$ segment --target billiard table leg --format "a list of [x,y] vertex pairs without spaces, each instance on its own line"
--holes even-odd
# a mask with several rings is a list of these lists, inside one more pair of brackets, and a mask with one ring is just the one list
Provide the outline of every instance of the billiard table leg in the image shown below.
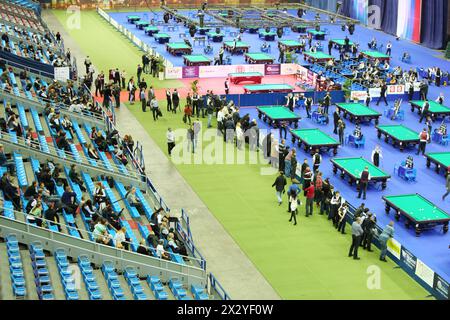
[[385,210],[386,214],[389,214],[390,210],[390,206],[387,204],[385,204]]
[[[395,218],[398,222],[400,219],[400,215],[399,211],[396,211],[395,216]],[[409,225],[409,221],[407,221],[408,225],[407,226]]]
[[295,143],[295,138],[296,137],[292,136],[291,140],[294,145]]
[[377,118],[375,118],[375,125],[378,125],[379,123],[379,119]]
[[426,165],[428,169],[431,165],[431,161],[430,158],[427,158]]
[[436,163],[435,172],[439,174],[440,170],[440,166],[437,164]]
[[445,235],[448,231],[449,229],[449,222],[445,222],[443,225],[443,231]]
[[421,233],[420,225],[418,223],[417,225],[416,223],[415,228],[416,237],[419,237]]
[[258,112],[258,118],[261,119],[262,117],[262,113],[260,112]]
[[381,137],[381,131],[378,130],[377,135],[378,139],[382,138]]
[[382,182],[382,190],[385,190],[387,186],[387,182],[388,181],[384,180]]
[[339,148],[335,147],[334,146],[333,151],[334,156],[336,156],[338,151],[338,149]]
[[297,130],[298,126],[298,122],[297,120],[294,124],[294,125]]
[[333,173],[336,174],[337,174],[337,168],[334,164],[333,169]]

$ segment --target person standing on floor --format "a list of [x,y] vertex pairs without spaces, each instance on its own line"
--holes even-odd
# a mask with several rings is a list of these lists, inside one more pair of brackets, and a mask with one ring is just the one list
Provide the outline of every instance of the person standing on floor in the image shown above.
[[361,226],[361,220],[362,219],[358,218],[353,222],[352,227],[352,243],[349,250],[348,257],[352,257],[353,255],[353,259],[357,260],[361,260],[358,256],[358,251],[361,240],[362,234],[363,234],[363,230]]
[[366,251],[372,252],[371,246],[373,238],[376,232],[376,216],[370,213],[369,213],[362,223],[362,227],[364,232],[363,234],[362,243],[363,249],[368,250]]
[[285,187],[287,184],[287,182],[284,176],[284,172],[282,171],[280,171],[279,175],[276,179],[275,181],[272,185],[272,187],[275,187],[276,191],[277,201],[278,199],[278,204],[281,205],[282,203],[282,195],[285,191]]
[[371,100],[371,98],[369,90],[368,90],[366,94],[365,103],[366,106],[369,107]]
[[145,89],[142,88],[140,91],[140,97],[142,112],[146,112],[146,109],[147,103]]
[[291,215],[289,222],[291,222],[293,218],[294,222],[294,225],[297,225],[297,221],[296,217],[298,212],[298,207],[300,201],[298,198],[297,193],[293,192],[289,197],[289,204]]
[[372,152],[371,158],[373,163],[376,167],[379,167],[380,163],[380,160],[383,158],[382,153],[381,147],[378,145],[377,144],[375,148]]
[[137,69],[137,79],[139,84],[141,81],[141,77],[143,70],[143,69],[140,64],[138,64]]
[[176,88],[173,90],[172,97],[172,105],[173,103],[172,111],[175,115],[176,113],[176,112],[179,107],[180,98],[178,92]]
[[279,162],[278,167],[279,171],[283,171],[284,173],[285,164],[284,166],[285,160],[285,154],[286,150],[285,141],[284,139],[281,139],[281,143],[279,143],[278,148],[278,156]]
[[379,237],[380,249],[381,250],[380,255],[380,261],[382,261],[387,262],[386,258],[387,250],[387,243],[390,239],[394,237],[394,223],[395,222],[391,221],[390,222],[383,230]]
[[378,106],[381,100],[384,100],[386,106],[388,106],[388,103],[386,98],[387,90],[387,86],[385,82],[382,83],[381,89],[380,96],[376,104]]
[[171,128],[168,128],[167,135],[166,133],[168,148],[168,153],[170,157],[171,155],[172,150],[175,146],[175,135]]
[[442,200],[444,201],[446,197],[447,197],[449,193],[450,195],[450,165],[448,168],[447,166],[446,183],[446,193],[442,196]]
[[225,93],[227,96],[229,93],[229,80],[227,77],[224,83]]
[[316,149],[312,159],[313,165],[313,173],[315,174],[318,170],[322,161],[322,157],[319,152],[319,149]]
[[334,112],[333,115],[334,130],[333,131],[334,134],[338,134],[338,132],[337,131],[340,118],[339,109],[340,108],[336,107]]
[[429,136],[427,128],[426,129],[425,127],[419,135],[419,147],[417,152],[416,155],[420,155],[419,154],[421,151],[423,156],[424,155],[426,150],[426,144],[427,144],[429,140]]
[[168,112],[171,112],[172,110],[172,91],[171,93],[170,88],[167,88],[166,93],[167,109]]
[[364,169],[361,173],[359,181],[359,189],[358,198],[361,198],[361,194],[363,194],[363,200],[367,199],[366,198],[366,194],[368,185],[371,178],[369,171],[369,167],[367,166],[366,165]]
[[337,221],[335,218],[337,214],[337,212],[342,203],[344,203],[344,201],[339,191],[336,191],[331,198],[330,203],[330,208],[328,218],[328,220],[332,220],[335,227],[337,225],[336,221]]
[[346,127],[344,121],[341,119],[339,119],[337,129],[339,137],[340,145],[342,146],[344,145],[344,141],[345,127]]
[[346,234],[345,230],[346,222],[346,218],[348,210],[347,204],[345,203],[343,203],[338,210],[337,215],[338,213],[338,220],[337,231],[343,233],[341,234]]
[[391,56],[392,50],[392,43],[389,41],[386,46],[386,55]]
[[324,95],[323,104],[324,108],[324,112],[328,117],[329,109],[329,108],[331,104],[331,96],[329,92],[327,90],[325,97]]
[[313,215],[313,206],[315,195],[315,189],[314,184],[311,183],[304,191],[306,195],[306,199],[305,216],[308,217],[311,215]]
[[159,116],[158,112],[159,110],[158,103],[155,97],[150,101],[150,106],[152,113],[154,121],[156,121],[157,120]]

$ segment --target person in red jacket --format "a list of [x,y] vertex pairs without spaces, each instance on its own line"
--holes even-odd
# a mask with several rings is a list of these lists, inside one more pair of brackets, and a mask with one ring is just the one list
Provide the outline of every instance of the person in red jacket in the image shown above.
[[315,194],[315,189],[314,184],[310,184],[310,186],[305,189],[304,190],[306,198],[306,209],[305,214],[307,218],[308,216],[313,214],[313,205]]

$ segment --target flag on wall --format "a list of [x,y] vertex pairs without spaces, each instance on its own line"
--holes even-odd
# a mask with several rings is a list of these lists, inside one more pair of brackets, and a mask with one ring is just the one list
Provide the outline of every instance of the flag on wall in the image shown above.
[[366,25],[368,21],[368,0],[354,0],[353,3],[353,7],[352,9],[353,17],[351,18],[359,20],[362,23]]
[[420,42],[421,26],[422,0],[398,0],[398,7],[397,30],[397,36],[414,41],[415,42]]

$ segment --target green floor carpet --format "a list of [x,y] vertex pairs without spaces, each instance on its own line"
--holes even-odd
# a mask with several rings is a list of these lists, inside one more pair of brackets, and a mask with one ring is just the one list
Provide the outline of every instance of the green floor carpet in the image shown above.
[[[285,203],[280,208],[277,204],[272,184],[276,176],[261,175],[259,170],[266,165],[193,165],[181,164],[175,166],[249,258],[283,299],[425,299],[428,293],[392,262],[384,263],[378,260],[378,251],[371,253],[360,251],[361,261],[355,261],[347,257],[351,236],[338,234],[325,217],[317,215],[316,210],[312,217],[305,219],[303,206],[299,211],[299,222],[296,227],[289,223]],[[102,61],[104,55],[114,65],[121,61],[124,53],[128,51],[138,60],[139,55],[129,42],[127,49],[122,37],[92,13],[82,13],[91,26],[95,26],[95,33],[72,30],[68,30],[84,51],[89,53],[96,61]],[[168,115],[162,102],[163,118],[154,123],[150,112],[142,113],[139,104],[127,106],[145,128],[150,136],[156,141],[162,150],[166,150],[166,131],[168,127],[177,128],[188,128],[183,123],[180,115]],[[379,268],[379,288],[373,289],[373,269]],[[98,45],[97,34],[108,37],[102,45],[102,50],[96,52],[94,48]],[[135,63],[128,61],[131,66]]]
[[[79,44],[80,49],[87,55],[89,55],[91,60],[95,66],[108,75],[108,70],[112,68],[119,68],[119,70],[126,70],[127,78],[132,75],[136,76],[137,65],[141,63],[143,52],[133,45],[130,41],[96,13],[96,11],[82,11],[80,15],[80,29],[67,29],[67,20],[69,16],[65,10],[54,10],[53,13],[75,41]],[[183,86],[181,82],[177,80],[166,80],[162,81],[157,81],[150,83],[156,88],[163,88],[167,86],[174,88]],[[79,71],[84,69],[84,61],[77,61]]]

